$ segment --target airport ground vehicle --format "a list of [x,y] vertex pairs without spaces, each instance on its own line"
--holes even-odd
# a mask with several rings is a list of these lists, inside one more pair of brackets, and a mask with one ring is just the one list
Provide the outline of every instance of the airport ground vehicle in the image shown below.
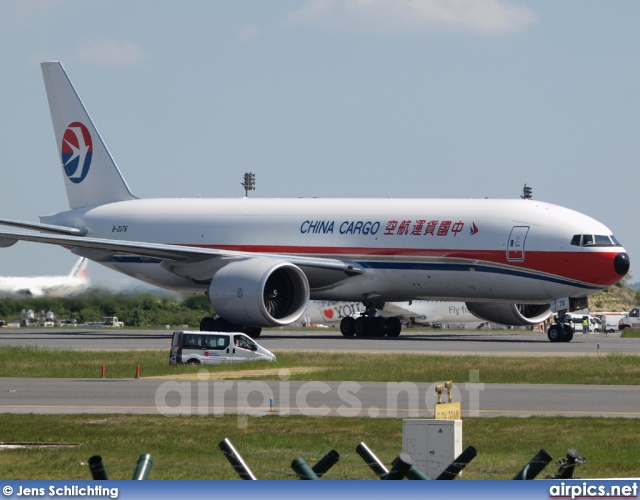
[[169,364],[215,364],[241,361],[262,360],[275,361],[275,355],[255,342],[252,338],[243,333],[235,332],[226,333],[215,332],[175,331],[172,337]]
[[622,331],[627,328],[640,328],[640,307],[635,307],[624,317],[620,318],[618,325],[618,329]]
[[626,313],[606,313],[599,316],[602,326],[604,332],[611,333],[619,331],[619,321],[626,316]]
[[583,333],[583,320],[586,315],[589,322],[589,333],[601,332],[602,330],[601,320],[594,316],[582,314],[567,314],[566,319],[571,325],[576,333]]
[[118,320],[118,317],[103,317],[102,320],[102,326],[113,327],[119,328],[120,327],[124,327],[124,322]]

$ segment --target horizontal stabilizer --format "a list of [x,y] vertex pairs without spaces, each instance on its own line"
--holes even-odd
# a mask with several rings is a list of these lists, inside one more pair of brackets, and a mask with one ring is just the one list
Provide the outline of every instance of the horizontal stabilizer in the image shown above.
[[48,224],[19,221],[4,219],[0,219],[0,225],[16,227],[20,228],[40,231],[48,233],[59,234],[74,236],[83,236],[88,231],[67,227]]

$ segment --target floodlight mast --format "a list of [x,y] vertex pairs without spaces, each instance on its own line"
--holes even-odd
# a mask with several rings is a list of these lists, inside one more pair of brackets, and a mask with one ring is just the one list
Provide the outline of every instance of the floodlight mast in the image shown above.
[[255,190],[255,174],[251,172],[246,172],[244,175],[244,182],[240,184],[244,187],[245,191],[245,197],[248,197],[248,192],[251,190]]
[[523,189],[523,193],[521,196],[521,198],[526,199],[532,199],[532,187],[527,186],[525,182]]

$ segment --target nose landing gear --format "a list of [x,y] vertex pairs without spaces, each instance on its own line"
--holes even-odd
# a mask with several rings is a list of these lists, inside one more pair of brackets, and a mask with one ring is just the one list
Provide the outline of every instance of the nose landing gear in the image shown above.
[[574,330],[569,323],[565,323],[565,315],[563,314],[558,317],[558,321],[550,326],[547,332],[548,339],[552,342],[570,342],[573,338]]

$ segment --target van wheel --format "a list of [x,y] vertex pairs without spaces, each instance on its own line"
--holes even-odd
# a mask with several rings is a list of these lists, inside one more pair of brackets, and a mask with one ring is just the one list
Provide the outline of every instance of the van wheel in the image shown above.
[[186,364],[191,365],[199,365],[200,363],[200,361],[196,359],[189,359],[186,363]]

